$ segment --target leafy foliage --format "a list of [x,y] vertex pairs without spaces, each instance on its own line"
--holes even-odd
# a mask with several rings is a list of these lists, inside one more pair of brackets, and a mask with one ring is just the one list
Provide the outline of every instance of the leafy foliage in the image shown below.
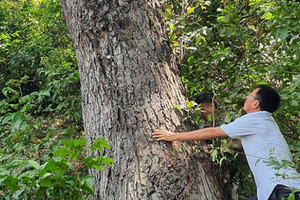
[[[164,7],[162,14],[166,19],[173,48],[181,60],[181,78],[188,92],[191,102],[199,93],[206,92],[213,93],[217,98],[219,105],[219,112],[224,116],[223,120],[215,119],[218,125],[223,122],[228,123],[243,114],[242,107],[246,94],[257,84],[267,84],[275,87],[279,92],[282,98],[281,106],[274,116],[287,140],[293,155],[295,164],[299,170],[300,162],[299,156],[300,144],[299,103],[300,99],[299,92],[299,76],[300,64],[299,59],[300,29],[298,25],[300,20],[300,10],[299,2],[294,0],[287,1],[277,0],[259,0],[213,1],[208,0],[184,1],[170,0]],[[249,185],[249,169],[237,169],[236,166],[242,166],[237,159],[236,151],[232,152],[232,147],[228,147],[229,141],[218,141],[213,144],[212,155],[213,160],[226,161],[232,173],[233,181],[238,182],[240,196],[248,196],[255,191],[254,185],[250,188],[246,189]],[[190,115],[197,126],[203,125],[203,120],[197,118],[197,111],[186,105]]]
[[[13,156],[7,157],[5,159],[5,167],[0,169],[0,187],[2,191],[0,195],[3,199],[55,199],[84,199],[88,195],[94,195],[92,178],[84,174],[84,168],[90,168],[94,167],[99,170],[102,170],[104,165],[110,165],[114,162],[111,158],[101,157],[94,158],[90,156],[86,157],[83,157],[86,150],[86,139],[74,139],[69,140],[63,140],[60,142],[64,145],[55,150],[54,153],[48,153],[49,159],[43,160],[39,159],[31,160],[21,158],[17,159]],[[109,148],[107,142],[99,138],[98,138],[94,144],[96,149]],[[4,159],[0,160],[3,162]]]
[[0,160],[1,164],[0,171],[0,199],[84,199],[89,195],[93,195],[92,178],[87,175],[87,170],[93,168],[103,170],[105,165],[109,165],[113,163],[112,159],[100,156],[96,157],[86,156],[85,152],[87,148],[91,151],[100,151],[104,148],[109,148],[107,142],[99,138],[95,142],[90,148],[86,147],[86,139],[83,138],[84,134],[82,123],[80,101],[80,86],[75,54],[72,44],[67,34],[66,26],[62,19],[59,1],[53,0],[38,0],[21,1],[5,0],[0,2],[0,88],[2,92],[0,96]]

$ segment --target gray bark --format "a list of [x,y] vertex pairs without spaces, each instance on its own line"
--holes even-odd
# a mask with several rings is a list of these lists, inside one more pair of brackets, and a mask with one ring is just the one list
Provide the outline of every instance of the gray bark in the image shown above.
[[[71,37],[74,41],[80,74],[81,84],[83,118],[86,135],[90,145],[98,136],[110,141],[111,149],[106,151],[105,155],[113,158],[117,163],[102,172],[92,170],[90,175],[94,176],[95,186],[95,192],[97,199],[222,199],[228,199],[229,192],[227,187],[224,169],[212,164],[203,150],[193,151],[191,147],[197,143],[192,144],[176,142],[171,143],[154,141],[150,136],[153,129],[158,128],[173,131],[181,131],[191,129],[182,122],[182,116],[173,108],[174,104],[185,104],[185,99],[182,93],[184,90],[178,76],[178,72],[167,37],[162,18],[159,13],[161,2],[155,1],[121,0],[61,0],[63,11]],[[180,147],[184,151],[179,151]]]

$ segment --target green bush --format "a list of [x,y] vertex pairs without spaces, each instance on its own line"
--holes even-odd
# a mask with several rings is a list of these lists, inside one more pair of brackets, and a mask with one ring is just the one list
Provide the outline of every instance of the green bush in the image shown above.
[[[29,1],[13,0],[5,0],[0,2],[0,114],[0,199],[86,199],[88,195],[94,195],[92,177],[88,176],[88,169],[94,168],[101,171],[105,165],[111,165],[114,160],[104,157],[93,157],[84,155],[87,149],[82,122],[80,102],[80,84],[75,55],[72,43],[67,34],[66,25],[62,18],[59,1],[55,0]],[[104,148],[109,148],[108,142],[98,138],[90,148],[90,151],[100,151]]]

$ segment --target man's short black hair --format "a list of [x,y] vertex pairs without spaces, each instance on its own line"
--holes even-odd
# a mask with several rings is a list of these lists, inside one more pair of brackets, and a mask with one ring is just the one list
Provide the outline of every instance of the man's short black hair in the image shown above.
[[272,113],[278,109],[280,102],[280,97],[277,91],[271,87],[266,85],[259,85],[255,88],[259,88],[259,89],[256,94],[256,97],[259,102],[261,111],[267,111]]
[[201,93],[201,94],[197,96],[195,100],[197,104],[208,103],[212,103],[213,95],[214,94],[208,93]]

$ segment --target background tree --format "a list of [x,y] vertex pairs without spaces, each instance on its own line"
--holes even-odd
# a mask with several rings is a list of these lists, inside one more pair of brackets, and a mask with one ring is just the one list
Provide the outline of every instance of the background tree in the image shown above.
[[[116,164],[103,174],[91,171],[95,182],[95,191],[97,199],[112,199],[116,198],[127,199],[229,199],[230,188],[226,187],[225,171],[217,166],[213,167],[208,158],[202,150],[196,152],[190,145],[179,143],[158,143],[149,137],[154,128],[160,128],[173,131],[189,130],[183,123],[182,118],[174,109],[174,104],[184,104],[183,88],[179,80],[176,63],[173,59],[162,19],[159,13],[161,1],[118,1],[114,0],[92,1],[80,1],[62,0],[63,13],[70,33],[75,46],[80,75],[84,126],[89,143],[100,137],[110,141],[112,148],[107,154],[115,160]],[[181,147],[182,152],[178,152]]]

